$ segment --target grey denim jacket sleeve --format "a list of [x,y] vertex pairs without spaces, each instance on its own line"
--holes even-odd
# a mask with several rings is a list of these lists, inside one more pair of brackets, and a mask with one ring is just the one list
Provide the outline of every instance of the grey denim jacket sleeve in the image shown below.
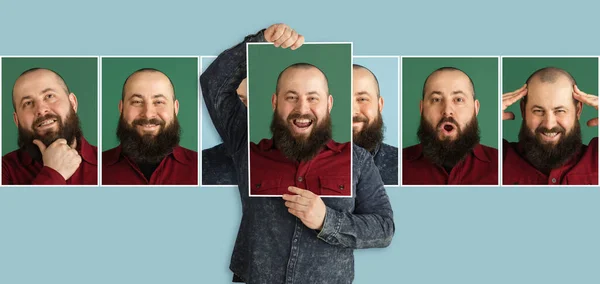
[[370,154],[362,148],[353,144],[354,169],[353,173],[356,186],[355,191],[355,207],[353,212],[338,211],[328,207],[323,228],[317,236],[329,244],[349,248],[363,248],[386,247],[390,244],[395,231],[392,208],[382,182],[381,178]]

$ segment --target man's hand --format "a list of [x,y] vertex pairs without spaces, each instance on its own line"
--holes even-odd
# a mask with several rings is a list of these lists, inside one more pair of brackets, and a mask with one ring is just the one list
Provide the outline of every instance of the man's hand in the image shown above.
[[[597,111],[598,109],[598,97],[590,94],[587,94],[578,89],[578,88],[575,84],[574,88],[573,97],[577,100],[585,104],[594,107]],[[591,119],[587,122],[588,127],[589,126],[598,126],[598,117]]]
[[55,141],[47,147],[39,140],[35,139],[33,143],[38,146],[41,152],[44,166],[50,167],[58,172],[67,180],[71,177],[78,168],[82,160],[82,158],[74,148],[69,147],[66,140],[61,138]]
[[304,42],[304,36],[299,34],[288,26],[284,24],[274,24],[267,28],[264,33],[264,36],[267,41],[274,43],[274,47],[279,47],[286,48],[291,47],[291,50],[294,50],[300,47]]
[[527,86],[526,84],[522,86],[522,87],[515,91],[503,94],[502,98],[503,116],[502,120],[514,120],[515,116],[512,112],[505,112],[508,107],[516,102],[527,94]]
[[301,189],[296,187],[290,186],[287,190],[298,195],[283,194],[283,199],[286,200],[285,205],[288,209],[288,212],[297,217],[309,228],[316,230],[321,230],[324,223],[326,211],[326,206],[320,197],[310,191]]

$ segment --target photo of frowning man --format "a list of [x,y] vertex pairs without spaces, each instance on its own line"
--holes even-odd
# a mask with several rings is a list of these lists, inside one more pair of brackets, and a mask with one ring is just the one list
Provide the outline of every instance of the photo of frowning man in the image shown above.
[[[598,105],[598,97],[584,92],[579,89],[576,79],[565,69],[550,66],[538,69],[529,76],[522,87],[514,91],[506,93],[502,96],[503,110],[503,120],[510,120],[515,119],[515,114],[507,109],[512,105],[518,103],[522,119],[517,142],[509,142],[505,138],[503,148],[503,185],[598,185],[598,142],[596,130],[593,131],[592,138],[588,145],[582,144],[582,131],[580,123],[585,123],[585,119],[580,122],[584,104],[594,108],[586,111],[594,113],[588,122],[586,128],[598,125],[597,113]],[[590,72],[597,74],[597,65]]]
[[[361,65],[353,64],[353,142],[371,153],[385,185],[398,185],[398,148],[390,145],[383,142],[384,138],[384,120],[382,114],[384,106],[384,97],[382,96],[378,79],[372,71]],[[388,94],[388,96],[397,96],[397,94]],[[395,108],[393,104],[388,107]]]
[[478,117],[481,106],[477,96],[495,96],[496,93],[478,93],[474,82],[468,74],[455,67],[440,67],[429,74],[424,81],[419,108],[421,118],[417,134],[419,144],[403,148],[403,185],[498,185],[498,153],[497,149],[480,144],[480,133]]
[[121,99],[118,104],[119,116],[116,133],[120,143],[117,147],[103,152],[102,184],[109,185],[121,184],[138,185],[197,185],[197,152],[180,146],[181,128],[178,119],[180,105],[175,92],[175,86],[169,77],[160,70],[153,68],[142,68],[129,75],[122,85]]
[[[362,148],[352,144],[353,168],[352,188],[356,194],[350,198],[324,198],[308,190],[295,186],[295,179],[302,183],[304,175],[291,175],[297,171],[287,166],[288,172],[283,172],[279,169],[270,175],[287,177],[280,185],[289,192],[281,197],[250,197],[249,187],[256,185],[248,182],[249,158],[257,151],[279,152],[276,147],[248,148],[248,110],[235,91],[252,67],[250,60],[246,58],[246,44],[253,42],[272,42],[276,47],[289,48],[298,52],[310,45],[303,45],[305,38],[285,24],[276,24],[255,34],[247,36],[241,43],[224,51],[200,77],[202,92],[209,113],[227,151],[234,154],[233,161],[238,176],[242,215],[241,221],[229,267],[233,273],[233,282],[258,283],[351,283],[354,278],[354,249],[362,248],[385,247],[390,244],[394,233],[393,213],[382,180],[370,154]],[[315,68],[309,66],[295,68],[294,73],[282,74],[288,76],[310,75],[314,80],[314,90],[322,90],[324,86],[323,74]],[[312,97],[296,88],[298,95],[282,91],[291,87],[282,84],[278,94],[280,100],[289,98],[291,106],[298,101],[300,97]],[[345,117],[347,136],[351,135],[350,86],[347,90],[348,103]],[[292,118],[301,127],[306,125],[307,121],[315,123],[320,119]],[[342,74],[350,85],[351,62],[349,61],[346,69],[348,74]],[[326,103],[319,112],[315,117],[321,118],[329,111]],[[273,163],[281,163],[285,156],[280,152]],[[248,107],[255,103],[254,95],[249,93]],[[323,149],[332,156],[340,153],[331,149]],[[311,100],[298,102],[308,109]],[[263,123],[273,117],[273,113],[267,112]],[[281,114],[285,110],[294,109],[281,104]],[[298,165],[304,163],[291,160],[286,163]],[[269,54],[275,53],[272,46],[267,46]],[[342,56],[350,58],[351,54],[348,49]],[[268,134],[269,123],[266,129],[258,138]],[[253,77],[248,77],[248,84],[252,87]],[[288,263],[295,263],[291,269]]]
[[[12,96],[13,120],[18,129],[18,149],[4,155],[2,161],[2,184],[11,185],[97,185],[97,147],[89,144],[84,137],[78,113],[79,103],[77,97],[69,88],[65,79],[56,71],[46,68],[35,67],[22,72],[12,85]],[[85,98],[82,100],[95,105],[94,99]],[[9,68],[4,68],[4,74],[13,73]],[[90,74],[92,80],[96,80],[97,73]],[[95,58],[89,62],[95,66]]]
[[[250,129],[251,140],[250,149],[250,194],[264,196],[282,195],[288,193],[288,185],[307,190],[317,195],[334,196],[352,196],[350,174],[351,166],[350,119],[350,106],[351,63],[350,44],[305,45],[302,50],[292,52],[266,45],[255,45],[249,44],[249,83]],[[253,131],[260,131],[267,124],[258,116],[271,111],[271,118],[268,124],[271,135],[261,137],[257,144],[252,138],[259,136]],[[268,92],[260,92],[257,87],[267,71],[276,84]],[[345,131],[346,135],[334,140],[333,125]],[[268,62],[280,51],[284,51],[281,60]],[[325,53],[327,58],[339,58],[342,60],[329,62],[320,59]],[[343,113],[332,112],[346,107]],[[262,51],[267,48],[272,49],[271,54]],[[265,69],[272,64],[277,64],[275,68]],[[340,54],[347,54],[349,57],[341,58]],[[280,64],[287,61],[292,64]],[[267,55],[269,59],[263,61]]]

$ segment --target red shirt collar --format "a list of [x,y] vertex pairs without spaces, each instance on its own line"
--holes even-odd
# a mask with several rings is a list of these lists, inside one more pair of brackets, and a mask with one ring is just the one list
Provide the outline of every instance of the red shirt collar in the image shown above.
[[[267,151],[272,149],[276,149],[272,139],[263,139],[259,142],[258,146],[261,151]],[[336,142],[332,139],[330,139],[325,145],[325,147],[333,151],[340,153],[342,150],[345,144]]]
[[[119,145],[113,150],[115,151],[107,151],[108,156],[107,154],[104,158],[103,163],[107,164],[108,165],[112,165],[118,162],[121,158],[122,156],[124,159],[124,155],[122,155],[122,149],[121,145]],[[184,149],[180,146],[178,144],[168,156],[171,155],[179,162],[185,164],[190,163],[190,159],[186,156]]]
[[[478,143],[474,148],[471,153],[478,159],[484,162],[491,162],[491,158],[487,156],[482,146]],[[423,148],[422,144],[418,144],[415,151],[412,151],[405,156],[404,159],[411,161],[419,158],[422,156],[422,152]]]
[[[88,163],[93,165],[97,165],[97,147],[90,144],[87,141],[84,137],[81,137],[77,148],[78,153],[79,153],[84,161]],[[25,151],[19,151],[19,157],[24,165],[29,165],[34,162],[31,156]]]

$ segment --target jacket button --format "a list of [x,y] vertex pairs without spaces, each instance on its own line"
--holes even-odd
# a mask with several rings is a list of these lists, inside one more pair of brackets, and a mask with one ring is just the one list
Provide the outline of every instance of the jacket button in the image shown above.
[[556,181],[556,178],[552,178],[551,182],[552,180],[552,183],[556,183],[557,179]]
[[344,185],[339,185],[339,189],[342,190],[344,189]]
[[298,177],[298,181],[301,182],[303,181],[303,178],[302,177]]

